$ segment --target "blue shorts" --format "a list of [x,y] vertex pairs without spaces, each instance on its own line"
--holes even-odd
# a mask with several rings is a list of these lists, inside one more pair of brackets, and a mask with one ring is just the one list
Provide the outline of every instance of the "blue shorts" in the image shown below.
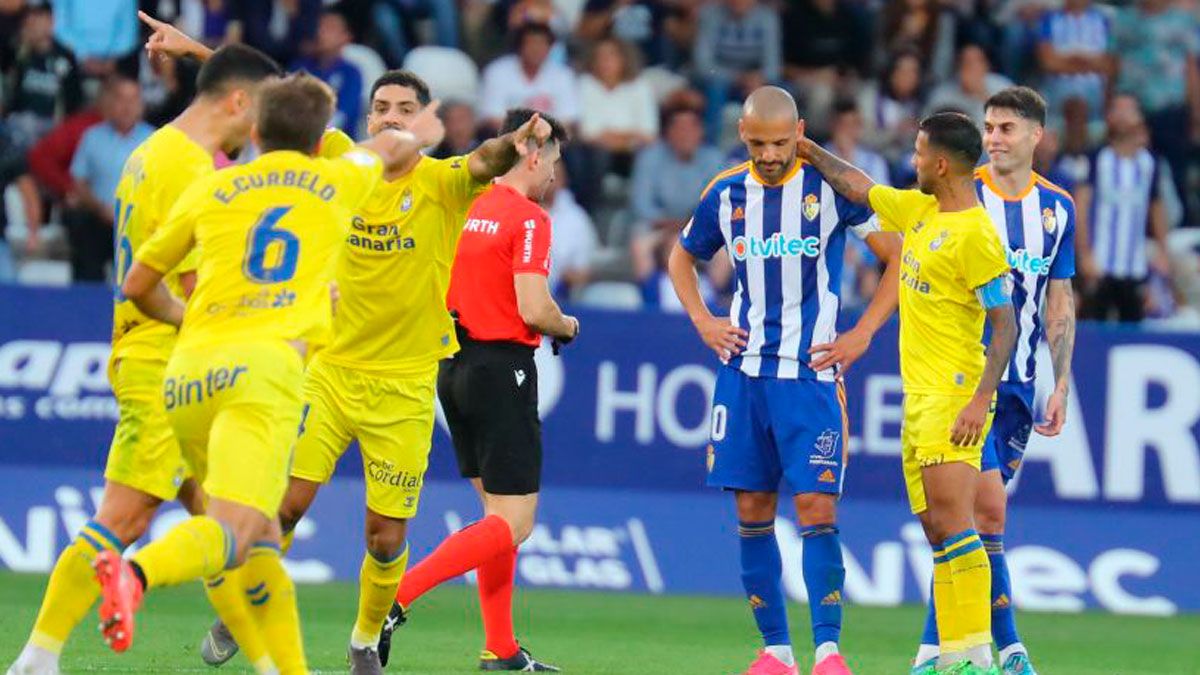
[[833,382],[751,377],[733,368],[723,366],[718,373],[713,399],[711,441],[709,448],[707,486],[758,492],[778,492],[781,478],[786,479],[794,494],[808,493],[840,494],[844,475],[844,443],[848,430],[842,386]]
[[991,431],[983,446],[981,468],[981,472],[998,469],[1005,485],[1012,479],[1020,465],[1032,430],[1033,420],[1033,384],[1001,383],[997,393],[996,411]]

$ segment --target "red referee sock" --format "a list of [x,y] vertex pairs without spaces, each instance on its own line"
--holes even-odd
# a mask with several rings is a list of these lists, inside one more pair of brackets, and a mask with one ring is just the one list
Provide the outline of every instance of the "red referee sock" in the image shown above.
[[515,639],[512,616],[512,600],[517,549],[514,547],[480,566],[477,571],[478,579],[478,588],[485,638],[485,648],[501,659],[509,658],[517,653],[519,647]]
[[513,547],[512,532],[506,521],[497,515],[491,515],[447,537],[435,551],[406,573],[396,596],[396,601],[407,609],[419,597],[437,585],[477,568]]

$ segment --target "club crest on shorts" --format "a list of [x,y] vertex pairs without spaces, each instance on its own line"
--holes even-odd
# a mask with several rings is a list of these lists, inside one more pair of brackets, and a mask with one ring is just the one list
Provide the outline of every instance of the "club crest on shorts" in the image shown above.
[[803,212],[805,217],[809,220],[813,220],[820,214],[820,202],[815,194],[809,194],[804,198]]
[[814,448],[818,456],[828,459],[833,456],[837,448],[840,433],[831,429],[827,429],[818,436],[814,444]]
[[1054,211],[1050,208],[1044,208],[1042,212],[1042,224],[1045,232],[1052,234],[1057,227],[1057,219]]

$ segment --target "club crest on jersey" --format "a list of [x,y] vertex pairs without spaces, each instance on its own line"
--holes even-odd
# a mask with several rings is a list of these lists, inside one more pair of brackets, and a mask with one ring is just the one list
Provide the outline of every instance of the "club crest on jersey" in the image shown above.
[[1055,230],[1057,226],[1057,219],[1054,211],[1050,208],[1044,208],[1042,212],[1042,223],[1044,230],[1048,233],[1052,234]]
[[411,209],[413,202],[413,195],[411,189],[406,188],[402,196],[400,207],[400,211],[403,213],[407,213]]
[[937,237],[930,242],[929,249],[931,251],[935,251],[939,250],[949,236],[949,230],[943,230]]
[[813,220],[820,214],[820,203],[816,195],[810,194],[804,198],[803,213],[806,219]]

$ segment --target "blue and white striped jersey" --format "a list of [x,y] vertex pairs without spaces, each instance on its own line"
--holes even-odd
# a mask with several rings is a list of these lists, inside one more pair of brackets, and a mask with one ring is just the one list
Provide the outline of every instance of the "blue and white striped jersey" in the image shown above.
[[1151,206],[1159,197],[1158,162],[1150,151],[1142,149],[1129,156],[1121,156],[1110,146],[1104,146],[1089,159],[1087,175],[1079,182],[1092,187],[1092,198],[1088,220],[1092,252],[1096,263],[1103,275],[1121,279],[1144,279],[1148,273],[1147,244]]
[[[1077,55],[1095,56],[1109,53],[1112,49],[1112,34],[1109,18],[1099,9],[1091,7],[1078,12],[1059,10],[1047,12],[1041,20],[1039,40],[1049,44],[1058,53],[1066,56]],[[1051,75],[1050,80],[1056,100],[1060,102],[1072,96],[1081,97],[1096,109],[1089,110],[1093,118],[1099,117],[1103,111],[1099,107],[1103,101],[1105,78],[1098,72]]]
[[1034,172],[1030,185],[1019,195],[1005,195],[993,181],[989,165],[976,169],[976,185],[979,198],[990,217],[1005,247],[1014,282],[1012,295],[1018,328],[1017,342],[1004,381],[1012,383],[1032,383],[1035,375],[1035,354],[1043,329],[1040,313],[1049,279],[1064,279],[1073,277],[1075,272],[1075,212],[1073,200],[1065,190]]
[[800,161],[778,186],[765,185],[748,162],[717,175],[707,188],[679,241],[695,257],[707,260],[722,247],[726,247],[734,267],[736,283],[730,314],[731,323],[749,332],[746,349],[728,363],[750,376],[832,381],[836,374],[832,368],[817,374],[809,368],[808,347],[835,339],[846,229],[863,238],[880,228],[870,209],[850,202],[834,192],[815,168]]

